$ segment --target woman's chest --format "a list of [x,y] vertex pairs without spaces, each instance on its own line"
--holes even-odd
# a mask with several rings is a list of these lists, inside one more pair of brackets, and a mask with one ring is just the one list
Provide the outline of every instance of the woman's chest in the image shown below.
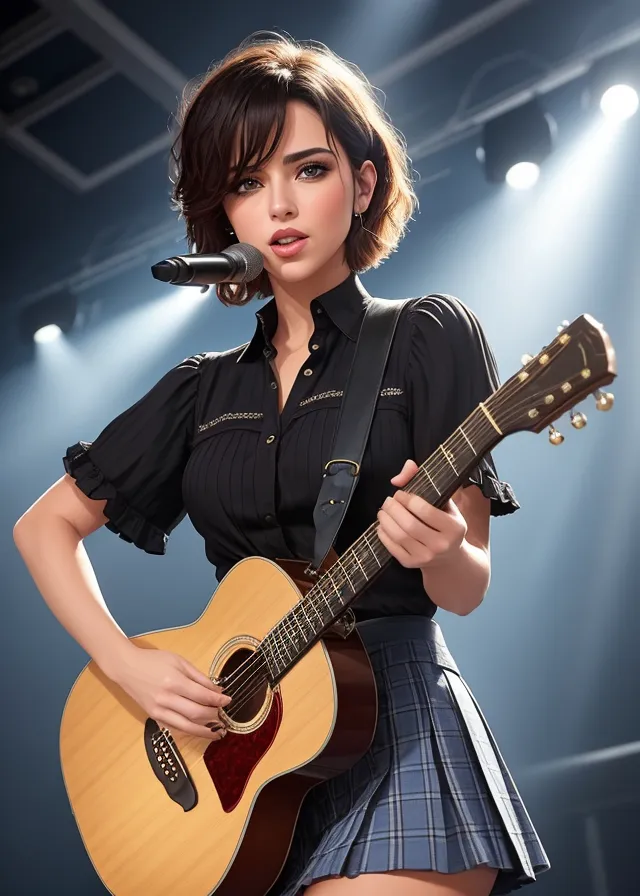
[[287,354],[283,352],[278,354],[271,362],[271,370],[277,386],[278,404],[278,412],[282,412],[293,389],[300,376],[305,376],[305,370],[310,370],[310,354],[306,346],[303,350]]
[[[184,502],[197,529],[222,526],[255,532],[264,527],[310,524],[325,466],[332,456],[337,421],[352,358],[348,352],[332,352],[329,358],[319,349],[289,356],[282,365],[273,367],[266,358],[248,365],[237,364],[202,394],[197,413],[196,434],[183,481]],[[412,454],[412,439],[405,384],[396,365],[391,365],[383,380],[358,486],[352,503],[355,515],[368,525],[374,521],[376,509],[392,490],[389,480]]]
[[[310,404],[284,426],[277,415],[269,416],[261,412],[234,417],[230,415],[208,431],[193,448],[182,483],[185,505],[196,528],[210,533],[220,528],[235,530],[257,541],[271,528],[313,527],[312,519],[326,464],[331,460],[340,405],[339,396],[330,395]],[[411,432],[406,415],[392,395],[380,400],[374,417],[357,487],[348,512],[351,519],[363,532],[374,521],[377,509],[393,490],[390,479],[398,473],[412,452]]]

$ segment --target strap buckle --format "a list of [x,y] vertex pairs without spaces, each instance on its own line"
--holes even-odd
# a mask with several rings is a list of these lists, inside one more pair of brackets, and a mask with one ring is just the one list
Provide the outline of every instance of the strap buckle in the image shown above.
[[331,475],[330,467],[334,464],[342,463],[343,464],[350,464],[354,468],[355,468],[351,475],[355,478],[359,477],[360,471],[360,464],[354,461],[347,459],[333,459],[328,462],[325,466],[325,475]]

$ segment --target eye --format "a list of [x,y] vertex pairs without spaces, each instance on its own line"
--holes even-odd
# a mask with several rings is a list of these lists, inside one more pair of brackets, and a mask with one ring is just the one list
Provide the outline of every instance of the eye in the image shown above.
[[327,166],[322,163],[308,163],[300,169],[299,174],[310,170],[316,172],[315,176],[302,178],[305,179],[317,179],[329,170]]
[[[313,180],[318,179],[330,170],[328,166],[320,162],[308,162],[297,171],[299,177],[306,172],[312,172],[309,176],[300,177],[303,180]],[[231,192],[241,195],[257,191],[255,187],[249,185],[256,185],[260,186],[260,182],[255,177],[247,177],[238,182],[237,186]]]
[[241,188],[247,184],[260,184],[255,178],[247,177],[238,183],[238,185],[234,188],[233,192],[241,194],[249,192],[253,192],[256,190],[250,189],[245,190]]

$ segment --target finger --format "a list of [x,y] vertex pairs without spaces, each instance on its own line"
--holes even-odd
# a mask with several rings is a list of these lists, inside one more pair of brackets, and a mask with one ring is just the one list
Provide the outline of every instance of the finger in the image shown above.
[[419,468],[415,461],[408,459],[403,466],[402,470],[390,480],[392,484],[397,485],[401,487],[407,484],[416,474]]
[[192,680],[212,690],[219,692],[222,690],[219,685],[214,684],[208,676],[199,670],[185,659],[181,657],[183,669]]
[[[399,525],[387,515],[381,523],[382,532],[396,550],[400,550],[411,557],[417,562],[424,562],[424,556],[427,546],[408,535]],[[405,565],[406,557],[400,558],[397,553],[392,554]],[[388,547],[387,542],[384,546]]]
[[[424,552],[421,556],[420,560],[413,556],[411,552],[404,546],[396,542],[383,530],[379,528],[377,533],[379,539],[392,556],[403,566],[407,568],[415,568],[422,563],[426,563],[424,556]],[[422,552],[426,549],[422,548]]]
[[204,707],[222,707],[226,706],[231,702],[231,698],[219,690],[213,691],[185,676],[178,684],[177,688],[172,692]]
[[390,535],[397,541],[408,536],[423,545],[429,546],[431,538],[439,534],[437,530],[418,518],[398,501],[387,499],[380,510],[378,517],[385,525]]
[[[434,506],[419,496],[398,490],[393,496],[393,501],[408,510],[413,516],[433,530],[439,532],[449,531],[454,517],[457,519],[456,511],[448,511]],[[387,510],[386,501],[383,507]]]
[[202,705],[178,694],[170,694],[159,701],[162,709],[168,709],[185,717],[198,724],[205,724],[218,718],[218,709],[210,705]]

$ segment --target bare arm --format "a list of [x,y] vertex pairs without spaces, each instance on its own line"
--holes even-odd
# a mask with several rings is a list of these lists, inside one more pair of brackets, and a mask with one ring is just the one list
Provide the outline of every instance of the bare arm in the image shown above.
[[229,704],[229,697],[202,672],[181,656],[166,651],[140,649],[129,640],[113,618],[106,605],[82,540],[105,523],[104,509],[106,502],[89,499],[78,489],[70,476],[65,475],[37,500],[14,526],[14,540],[43,598],[55,616],[69,633],[87,652],[108,677],[115,681],[159,724],[211,740],[218,740],[226,731],[218,715],[218,707]]
[[458,615],[467,615],[480,604],[488,587],[490,578],[489,530],[490,518],[490,501],[477,486],[460,488],[442,509],[433,506],[420,496],[401,490],[419,470],[415,461],[407,460],[400,474],[391,479],[392,484],[401,486],[396,493],[386,499],[378,513],[378,537],[391,554],[405,567],[421,569],[424,589],[435,604]]
[[471,486],[457,491],[453,499],[464,518],[468,529],[457,553],[442,564],[436,563],[423,568],[423,584],[432,601],[442,608],[460,615],[467,615],[480,605],[489,586],[491,573],[489,541],[490,525],[490,500],[483,495],[479,487]]
[[14,526],[14,541],[39,591],[54,615],[69,633],[86,651],[109,677],[113,677],[115,670],[127,652],[135,649],[108,610],[83,543],[83,538],[102,526],[106,521],[103,510],[107,501],[98,501],[88,498],[78,489],[70,476],[65,475],[37,500]]

